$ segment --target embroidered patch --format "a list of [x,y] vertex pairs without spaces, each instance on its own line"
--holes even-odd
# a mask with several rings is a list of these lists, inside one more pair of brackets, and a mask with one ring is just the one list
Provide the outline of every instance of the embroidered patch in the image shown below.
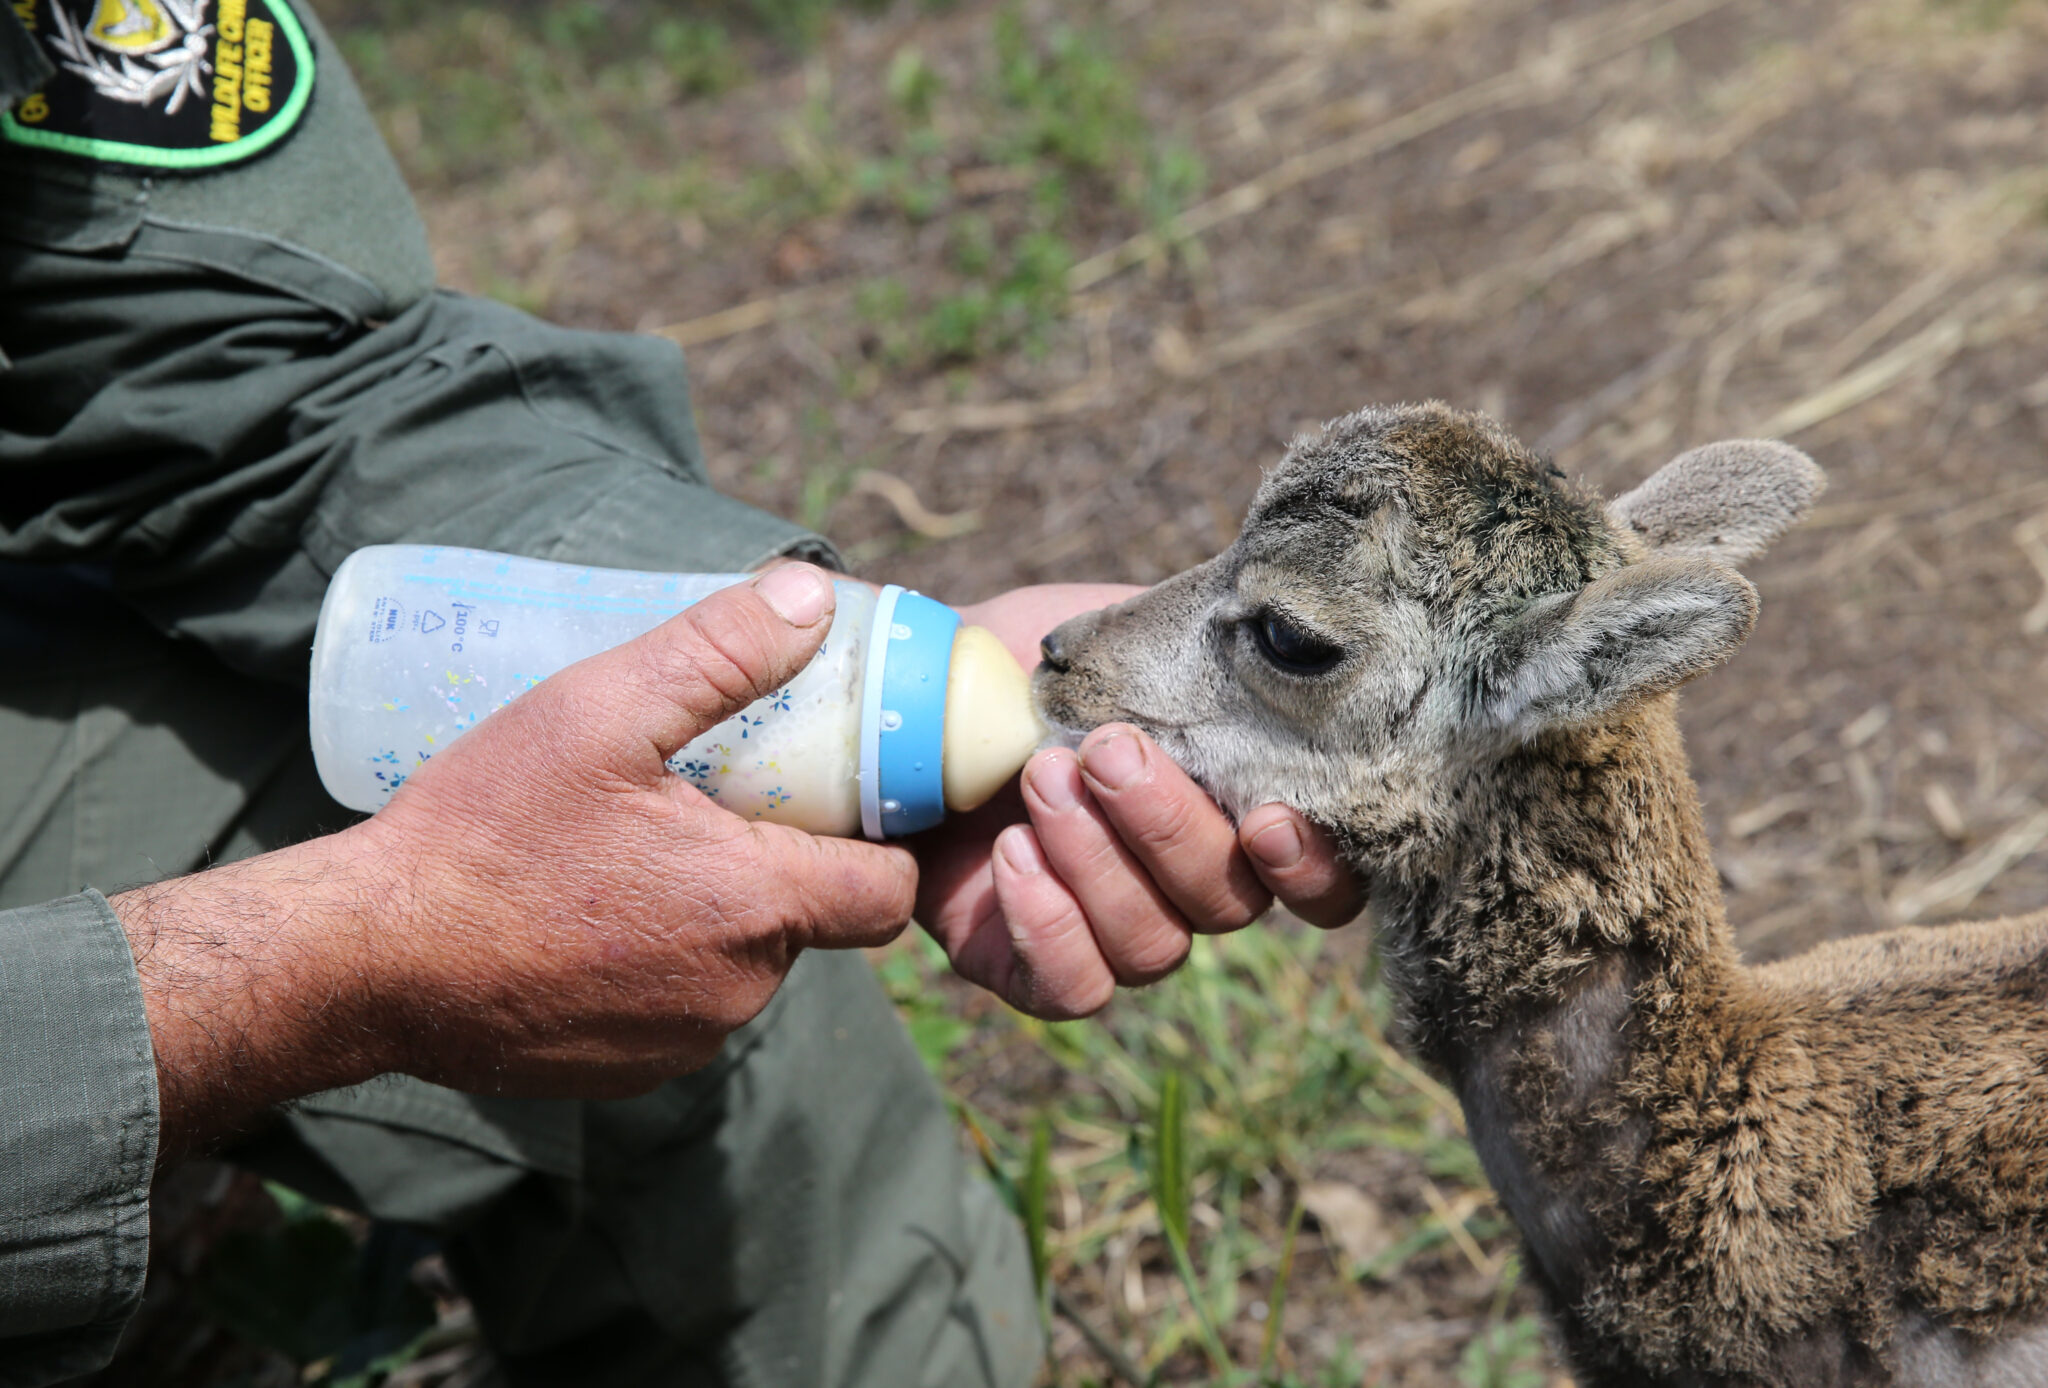
[[188,170],[211,168],[248,158],[277,143],[298,123],[310,98],[315,69],[311,47],[286,0],[10,0],[17,13],[60,71],[40,90],[0,116],[0,134],[10,142],[155,169]]

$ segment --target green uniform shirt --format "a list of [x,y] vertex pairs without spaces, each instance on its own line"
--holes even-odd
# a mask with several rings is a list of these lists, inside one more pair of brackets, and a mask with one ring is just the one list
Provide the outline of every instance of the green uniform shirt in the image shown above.
[[[833,561],[823,540],[712,491],[704,471],[678,348],[658,338],[566,331],[493,303],[435,290],[425,236],[398,174],[330,41],[299,7],[316,72],[309,104],[288,135],[255,158],[199,173],[154,172],[0,140],[0,576],[16,599],[41,579],[110,593],[157,629],[256,679],[303,684],[314,619],[329,574],[356,547],[394,541],[464,544],[615,567],[738,571],[782,552]],[[0,914],[0,1338],[0,1387],[48,1383],[98,1366],[139,1298],[147,1259],[147,1200],[156,1144],[155,1074],[135,971],[121,929],[101,897],[92,892]],[[56,70],[10,4],[0,4],[0,110],[40,90]],[[92,634],[66,631],[58,604],[0,612],[0,671]]]

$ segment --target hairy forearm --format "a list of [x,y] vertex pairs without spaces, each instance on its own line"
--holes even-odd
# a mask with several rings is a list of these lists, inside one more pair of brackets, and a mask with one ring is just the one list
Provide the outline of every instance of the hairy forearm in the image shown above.
[[288,1099],[364,1079],[388,1069],[361,966],[392,906],[361,833],[353,829],[277,852],[123,893],[110,899],[136,959],[158,1071],[161,1163],[203,1151],[246,1129],[266,1110]]

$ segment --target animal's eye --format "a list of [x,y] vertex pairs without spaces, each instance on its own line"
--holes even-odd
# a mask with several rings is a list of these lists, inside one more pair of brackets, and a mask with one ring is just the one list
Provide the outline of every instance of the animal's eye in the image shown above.
[[1280,614],[1268,612],[1252,621],[1252,631],[1263,655],[1276,666],[1295,674],[1319,674],[1335,665],[1342,655],[1342,649],[1301,630]]

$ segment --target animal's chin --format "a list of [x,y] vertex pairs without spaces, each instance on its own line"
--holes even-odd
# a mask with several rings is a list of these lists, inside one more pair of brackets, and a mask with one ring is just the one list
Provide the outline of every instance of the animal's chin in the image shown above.
[[1272,803],[1293,803],[1295,798],[1269,775],[1249,774],[1242,760],[1202,737],[1169,731],[1154,736],[1170,757],[1235,821],[1261,805]]
[[1063,748],[1077,751],[1088,730],[1066,725],[1050,719],[1045,719],[1040,715],[1048,730],[1039,743],[1039,749]]
[[1040,747],[1063,747],[1077,749],[1086,736],[1097,728],[1114,723],[1128,724],[1144,732],[1214,797],[1217,789],[1205,780],[1177,726],[1129,709],[1117,708],[1105,711],[1098,716],[1076,716],[1074,711],[1048,705],[1046,700],[1036,700],[1038,712],[1048,731]]
[[1163,725],[1137,712],[1088,697],[1072,697],[1072,691],[1063,690],[1064,677],[1042,668],[1034,674],[1032,685],[1032,703],[1039,716],[1053,735],[1049,742],[1060,741],[1075,744],[1095,728],[1112,723],[1131,723],[1157,738]]

